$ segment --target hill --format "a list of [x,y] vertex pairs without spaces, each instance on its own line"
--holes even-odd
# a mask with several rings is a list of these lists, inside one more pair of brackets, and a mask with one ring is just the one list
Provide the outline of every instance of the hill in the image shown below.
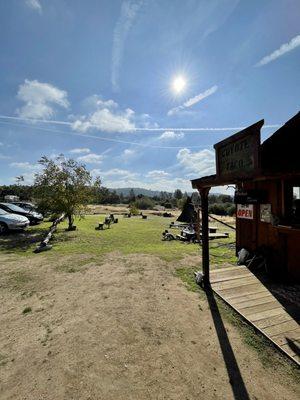
[[137,195],[142,195],[150,197],[156,196],[160,195],[161,191],[158,191],[141,188],[118,188],[114,189],[110,189],[111,191],[115,191],[116,193],[120,195],[122,193],[125,197],[129,195],[130,191],[133,190],[136,196]]

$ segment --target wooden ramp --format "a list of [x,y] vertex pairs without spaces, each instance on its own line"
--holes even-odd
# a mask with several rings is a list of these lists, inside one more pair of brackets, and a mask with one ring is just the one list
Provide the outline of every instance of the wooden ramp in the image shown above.
[[235,266],[221,269],[211,270],[211,286],[214,292],[218,295],[264,335],[299,365],[300,361],[299,353],[300,349],[300,328],[299,324],[300,318],[300,309],[296,310],[295,307],[285,306],[274,297],[274,296],[258,278],[244,266]]

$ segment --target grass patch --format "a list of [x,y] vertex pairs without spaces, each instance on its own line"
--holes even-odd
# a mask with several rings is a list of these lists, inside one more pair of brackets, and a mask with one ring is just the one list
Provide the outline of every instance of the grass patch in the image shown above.
[[25,307],[22,312],[23,314],[27,314],[31,312],[32,312],[32,308],[30,307]]
[[195,272],[200,269],[199,268],[193,267],[185,267],[181,268],[177,268],[175,271],[175,275],[181,279],[185,284],[186,288],[190,291],[202,293],[199,289],[199,287],[195,281],[194,271]]
[[[119,251],[124,254],[140,253],[145,254],[156,255],[167,261],[179,260],[186,255],[199,255],[200,250],[198,244],[190,244],[178,241],[162,241],[162,232],[169,227],[171,219],[155,216],[149,216],[147,220],[144,220],[139,217],[125,218],[116,215],[120,221],[116,224],[112,224],[110,229],[97,231],[95,228],[99,222],[104,222],[105,214],[101,215],[89,215],[82,219],[77,219],[75,223],[78,229],[75,231],[66,232],[67,222],[60,223],[51,243],[53,246],[52,250],[43,254],[57,254],[61,255],[74,254],[87,254],[98,257],[114,251]],[[30,227],[25,233],[21,234],[8,235],[1,245],[1,250],[4,252],[17,255],[27,256],[31,255],[40,239],[46,234],[51,223],[45,222],[37,226]],[[212,252],[212,263],[221,264],[224,255],[227,263],[234,257],[234,251],[226,249],[226,247],[216,248],[217,243],[228,243],[234,241],[234,233],[230,233],[230,238],[218,240],[211,242]],[[219,225],[220,230],[224,232],[224,227]],[[227,254],[225,254],[221,257],[222,252]],[[175,229],[173,233],[178,233]]]
[[226,263],[235,265],[237,260],[235,253],[235,233],[233,233],[228,241],[228,238],[224,241],[211,241],[210,244],[210,259],[211,265],[217,267],[221,265],[224,267],[225,262]]

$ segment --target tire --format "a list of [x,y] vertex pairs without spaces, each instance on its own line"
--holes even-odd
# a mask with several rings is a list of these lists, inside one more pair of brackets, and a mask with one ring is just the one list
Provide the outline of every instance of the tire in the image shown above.
[[8,227],[5,223],[1,222],[0,223],[0,236],[7,233],[8,231]]

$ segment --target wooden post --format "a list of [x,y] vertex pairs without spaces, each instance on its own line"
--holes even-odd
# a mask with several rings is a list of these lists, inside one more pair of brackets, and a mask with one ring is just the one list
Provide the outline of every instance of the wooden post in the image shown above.
[[199,190],[201,198],[202,228],[202,262],[203,278],[203,282],[204,286],[210,286],[209,255],[209,236],[208,213],[208,195],[210,187],[206,188],[202,188]]

